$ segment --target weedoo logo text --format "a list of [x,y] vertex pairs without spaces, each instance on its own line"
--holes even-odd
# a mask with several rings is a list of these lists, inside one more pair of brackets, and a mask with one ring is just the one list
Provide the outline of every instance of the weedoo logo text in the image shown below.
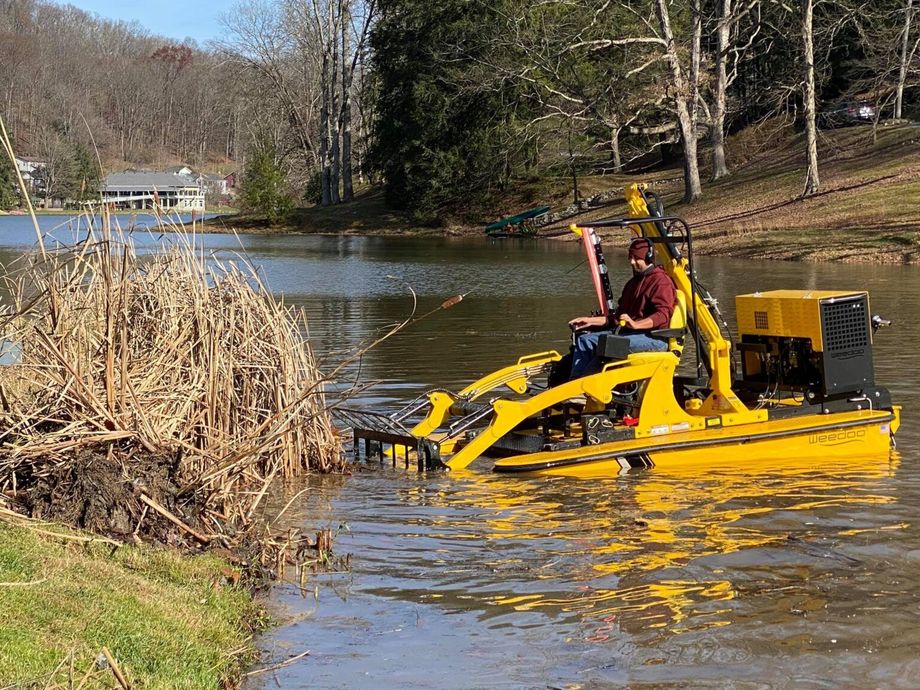
[[856,442],[865,438],[866,434],[865,429],[858,429],[854,430],[843,430],[820,434],[813,434],[809,436],[809,444],[834,445],[840,445],[848,443]]

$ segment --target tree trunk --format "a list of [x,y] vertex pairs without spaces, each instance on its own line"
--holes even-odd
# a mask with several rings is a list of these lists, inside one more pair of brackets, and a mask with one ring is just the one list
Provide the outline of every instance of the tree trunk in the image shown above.
[[[353,83],[356,74],[358,81],[355,90],[358,98],[355,104],[358,119],[357,124],[358,146],[354,156],[359,184],[369,183],[372,179],[365,169],[367,158],[369,135],[365,102],[367,91],[366,86],[367,80],[363,61],[358,61],[352,73]],[[360,42],[354,49],[359,52],[363,47]]]
[[11,138],[15,139],[15,128],[16,122],[13,113],[13,104],[14,82],[15,81],[11,80],[7,90],[7,97],[5,121],[9,123],[9,133]]
[[573,203],[578,204],[580,200],[580,195],[578,185],[578,179],[576,167],[573,160],[570,167],[571,177],[572,175]]
[[329,118],[330,138],[331,143],[329,184],[330,190],[330,203],[335,204],[341,203],[340,188],[341,151],[340,144],[340,135],[341,119],[339,111],[339,102],[337,84],[335,80],[329,85],[331,106],[331,112],[340,116]]
[[[689,92],[682,75],[680,62],[670,23],[666,0],[656,0],[656,10],[662,36],[666,43],[667,56],[671,75],[671,85],[674,91],[675,101],[684,154],[684,176],[685,190],[684,201],[688,204],[701,196],[701,187],[697,154],[697,147],[695,115],[696,111],[695,99],[697,84],[690,84]],[[694,30],[695,36],[693,50],[695,54],[690,58],[698,64],[699,58],[699,36],[695,25]],[[696,11],[695,23],[700,18]],[[695,75],[691,72],[691,78]],[[695,2],[694,7],[698,9]]]
[[899,75],[897,84],[894,117],[896,119],[901,119],[902,115],[903,92],[905,86],[909,55],[909,40],[912,17],[912,12],[913,0],[907,0],[903,30],[899,70]]
[[820,188],[818,165],[816,120],[816,98],[814,52],[813,11],[813,0],[800,0],[802,9],[802,35],[804,52],[805,68],[803,97],[805,114],[806,146],[806,177],[802,196],[814,195]]
[[717,180],[728,175],[729,171],[726,163],[724,145],[727,80],[727,65],[731,30],[729,21],[732,15],[732,0],[721,0],[721,16],[716,31],[717,36],[716,77],[712,114],[713,119],[711,137],[713,163],[712,179]]
[[347,94],[343,94],[342,121],[342,200],[346,202],[352,201],[354,196],[353,183],[351,119],[351,104]]
[[332,202],[331,189],[330,138],[330,118],[328,92],[328,75],[329,71],[328,62],[328,53],[324,50],[321,72],[321,97],[320,120],[320,156],[321,178],[321,206],[328,206]]
[[231,161],[235,158],[236,149],[235,142],[237,118],[240,106],[236,105],[228,110],[227,128],[225,142],[225,157]]
[[169,82],[167,82],[166,89],[168,93],[165,99],[165,115],[163,124],[162,145],[164,149],[168,150],[169,146],[169,137],[171,126],[173,103],[173,99]]
[[333,8],[331,2],[328,8],[328,30],[327,35],[329,44],[331,72],[327,87],[329,92],[330,104],[332,116],[330,120],[331,138],[331,156],[330,191],[331,203],[336,204],[341,203],[340,190],[340,175],[341,163],[340,132],[342,121],[340,109],[339,86],[338,76],[339,72],[339,37]]
[[611,130],[611,147],[613,171],[616,173],[622,173],[622,162],[619,138],[621,127],[613,127]]
[[342,36],[342,69],[341,116],[342,148],[342,200],[349,203],[353,198],[352,156],[351,127],[351,109],[350,90],[352,78],[350,66],[350,49],[349,32],[351,24],[351,19],[349,3],[345,0],[342,4],[341,32]]
[[573,200],[573,204],[578,204],[580,200],[580,195],[578,187],[578,178],[576,164],[576,153],[573,138],[573,133],[570,126],[568,134],[568,163],[570,168],[570,172],[572,180]]

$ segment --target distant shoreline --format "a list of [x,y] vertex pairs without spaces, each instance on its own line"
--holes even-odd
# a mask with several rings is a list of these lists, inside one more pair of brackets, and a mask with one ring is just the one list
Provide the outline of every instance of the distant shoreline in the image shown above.
[[[35,209],[34,213],[38,216],[50,215],[73,216],[78,216],[90,214],[89,210],[65,209]],[[157,215],[152,209],[121,209],[113,212],[116,215]],[[197,215],[211,215],[230,216],[235,215],[239,212],[237,210],[215,210],[193,211]],[[23,209],[15,209],[11,211],[6,211],[0,210],[0,216],[29,216],[28,211]],[[160,214],[166,217],[177,212],[171,209],[167,211]],[[178,212],[184,214],[192,214],[192,210]]]

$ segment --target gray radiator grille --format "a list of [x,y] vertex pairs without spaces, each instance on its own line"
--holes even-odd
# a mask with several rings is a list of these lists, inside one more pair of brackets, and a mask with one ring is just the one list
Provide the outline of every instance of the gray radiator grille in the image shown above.
[[869,345],[869,327],[867,303],[865,295],[855,300],[849,300],[841,302],[822,302],[825,351],[831,352],[865,347]]

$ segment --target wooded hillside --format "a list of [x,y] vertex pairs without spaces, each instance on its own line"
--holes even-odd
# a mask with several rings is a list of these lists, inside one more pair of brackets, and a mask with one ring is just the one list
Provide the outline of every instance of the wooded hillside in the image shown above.
[[199,165],[236,156],[240,143],[239,133],[244,115],[240,87],[233,74],[214,54],[190,45],[178,45],[150,35],[140,26],[102,20],[71,6],[60,6],[38,0],[9,0],[0,4],[0,85],[2,89],[2,115],[18,153],[39,158],[52,165],[71,156],[75,149],[92,150],[95,143],[105,163],[144,166],[166,165],[180,160]]
[[448,202],[451,188],[487,195],[529,175],[570,174],[576,188],[577,175],[635,169],[663,158],[683,161],[686,202],[701,195],[701,179],[726,177],[726,134],[779,115],[790,127],[806,131],[807,164],[801,182],[803,195],[820,190],[817,128],[861,123],[876,126],[880,120],[906,116],[917,105],[918,45],[914,0],[773,2],[762,0],[572,0],[534,3],[523,0],[506,0],[486,6],[457,0],[440,4],[436,13],[423,0],[381,0],[380,18],[372,35],[373,59],[381,95],[375,141],[376,163],[385,173],[391,201],[417,211],[437,213]]
[[549,175],[571,177],[576,194],[578,177],[634,169],[662,160],[682,163],[687,202],[702,194],[701,180],[728,176],[726,135],[778,115],[789,127],[805,131],[802,194],[821,190],[818,128],[860,123],[872,125],[917,114],[920,67],[915,0],[601,0],[497,0],[491,4],[461,0],[245,0],[226,12],[223,38],[207,46],[179,44],[149,35],[140,26],[111,22],[41,0],[7,0],[0,4],[0,110],[18,151],[69,171],[70,185],[93,160],[94,146],[108,168],[160,167],[181,161],[199,167],[248,167],[249,183],[272,188],[277,209],[304,203],[331,205],[351,201],[356,184],[384,183],[388,203],[426,220],[484,202],[523,180]]

